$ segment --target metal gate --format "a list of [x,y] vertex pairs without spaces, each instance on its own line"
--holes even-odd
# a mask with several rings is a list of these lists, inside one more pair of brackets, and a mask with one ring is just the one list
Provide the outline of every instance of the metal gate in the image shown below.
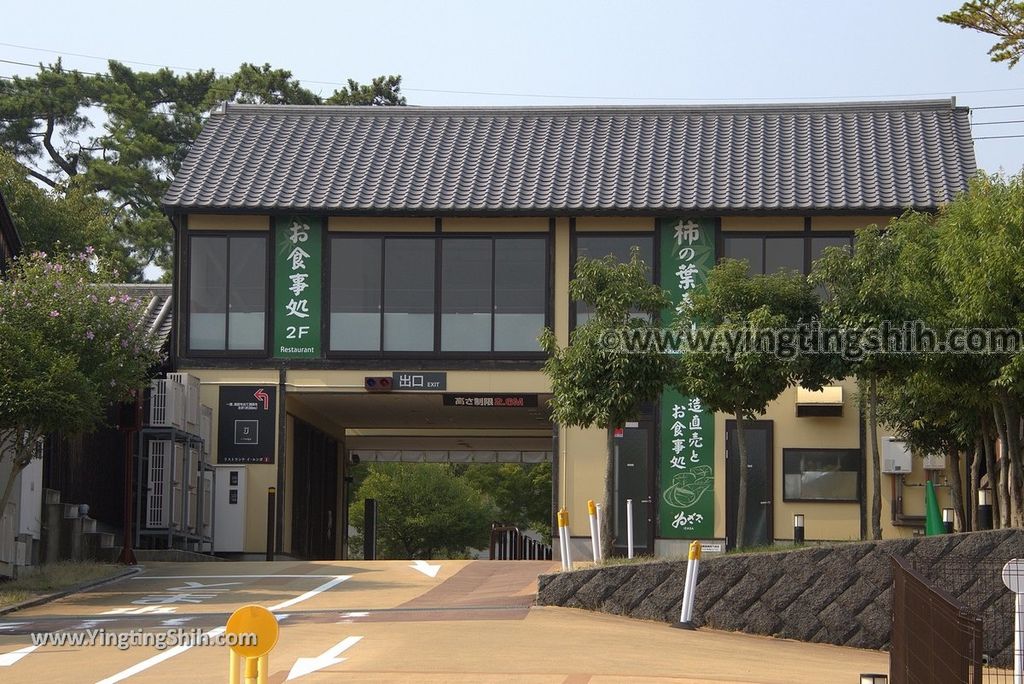
[[890,659],[890,680],[892,684],[982,684],[982,620],[979,615],[928,583],[905,559],[892,556],[893,589],[893,614]]

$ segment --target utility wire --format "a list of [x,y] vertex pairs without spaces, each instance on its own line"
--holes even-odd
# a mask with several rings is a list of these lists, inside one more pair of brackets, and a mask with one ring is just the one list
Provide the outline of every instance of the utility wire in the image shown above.
[[1005,135],[987,136],[975,137],[972,139],[977,140],[1004,139],[1013,138],[1024,138],[1024,134],[1017,134],[1013,135]]
[[1015,124],[1024,123],[1024,119],[1020,120],[995,121],[983,122],[972,122],[972,126],[994,125]]
[[[951,93],[962,94],[976,94],[1024,91],[1024,87],[908,93],[898,94],[886,94],[782,97],[754,97],[732,98],[602,96],[553,94],[549,93],[526,93],[420,88],[403,86],[402,90],[407,92],[529,98],[587,100],[657,101],[670,102],[707,102],[711,101],[730,102],[808,100],[870,99],[939,96],[948,97]],[[188,72],[201,71],[197,69],[130,60],[115,60],[111,58],[4,42],[0,42],[0,46],[33,51],[105,61],[118,61],[128,64],[135,64],[152,67],[182,70]],[[302,83],[335,86],[347,86],[347,83],[295,78]],[[24,65],[38,67],[37,65],[20,62],[10,62]],[[985,109],[997,107],[977,107],[976,109]]]

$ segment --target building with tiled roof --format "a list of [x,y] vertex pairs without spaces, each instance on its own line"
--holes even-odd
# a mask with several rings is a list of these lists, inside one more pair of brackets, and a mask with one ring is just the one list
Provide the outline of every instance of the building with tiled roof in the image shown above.
[[[567,294],[577,257],[627,254],[635,246],[651,268],[652,278],[679,298],[721,257],[745,258],[754,274],[789,269],[805,273],[826,247],[852,245],[854,230],[912,209],[934,211],[963,191],[976,168],[968,110],[951,100],[681,107],[352,107],[225,105],[212,114],[162,201],[176,228],[173,353],[178,369],[200,378],[203,403],[213,406],[218,482],[237,482],[216,500],[219,551],[263,552],[266,538],[266,487],[277,487],[278,550],[309,558],[341,557],[349,496],[343,483],[354,460],[553,463],[552,508],[568,508],[576,547],[586,546],[587,500],[604,498],[604,432],[552,426],[546,408],[551,393],[536,335],[549,326],[563,346],[588,313]],[[818,394],[790,388],[749,429],[752,463],[747,544],[793,539],[792,516],[805,515],[807,540],[860,538],[872,481],[852,383],[842,382]],[[616,549],[625,551],[625,501],[632,498],[637,553],[677,554],[694,538],[732,546],[737,475],[727,446],[734,437],[731,416],[709,413],[689,399],[668,393],[616,436]],[[897,480],[882,479],[885,536],[911,535],[923,512],[888,489],[921,482],[925,475],[918,462]],[[236,431],[242,419],[260,424],[256,442]],[[240,418],[240,403],[255,407],[249,418]]]

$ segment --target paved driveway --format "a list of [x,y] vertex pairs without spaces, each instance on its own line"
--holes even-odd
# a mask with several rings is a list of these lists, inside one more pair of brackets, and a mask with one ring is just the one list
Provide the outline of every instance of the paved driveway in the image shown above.
[[177,630],[202,635],[223,626],[229,613],[242,604],[257,603],[277,613],[281,629],[279,642],[270,655],[270,681],[350,682],[476,682],[577,684],[611,682],[767,682],[790,683],[856,682],[860,672],[887,672],[886,654],[707,630],[687,632],[666,625],[568,609],[532,606],[538,574],[558,568],[549,562],[442,561],[428,564],[405,561],[339,562],[151,563],[142,574],[90,591],[0,618],[0,682],[225,682],[228,675],[226,647],[127,648],[69,644],[32,647],[30,632],[50,632],[87,638],[136,630],[155,633]]

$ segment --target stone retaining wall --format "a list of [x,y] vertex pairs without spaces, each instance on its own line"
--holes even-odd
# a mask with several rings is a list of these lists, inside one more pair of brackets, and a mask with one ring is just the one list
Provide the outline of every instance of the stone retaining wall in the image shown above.
[[[808,641],[872,649],[888,648],[891,623],[891,554],[908,558],[921,573],[985,617],[985,651],[997,663],[1008,662],[1012,641],[1012,596],[1003,586],[998,572],[1008,559],[1024,556],[1024,530],[1015,529],[907,539],[814,546],[792,551],[718,556],[701,562],[694,609],[695,625]],[[537,603],[594,610],[631,617],[675,623],[679,617],[687,561],[673,561],[611,566],[541,576]]]

